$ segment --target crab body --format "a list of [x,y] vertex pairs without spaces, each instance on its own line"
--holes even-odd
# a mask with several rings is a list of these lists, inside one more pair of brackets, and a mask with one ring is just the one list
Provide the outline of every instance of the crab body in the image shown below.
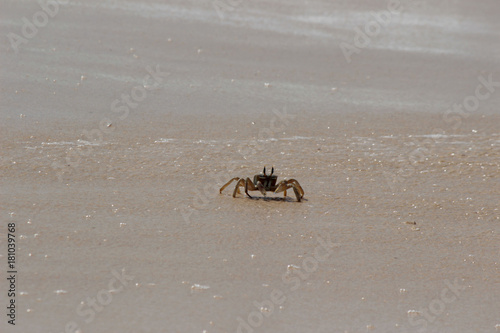
[[254,178],[253,183],[256,187],[257,186],[259,182],[260,182],[266,191],[275,191],[277,187],[276,185],[277,179],[278,178],[276,175],[272,175],[272,174],[274,170],[273,168],[270,176],[269,174],[269,176],[265,174],[265,167],[264,170],[262,174],[255,175]]
[[275,193],[284,192],[284,196],[286,197],[286,190],[292,188],[298,201],[300,202],[304,195],[304,191],[296,179],[284,180],[278,183],[277,182],[278,177],[272,173],[274,173],[274,167],[272,168],[270,176],[266,174],[266,170],[265,166],[263,172],[254,176],[253,182],[247,177],[246,179],[238,177],[232,179],[220,188],[220,193],[234,181],[237,181],[235,188],[233,192],[233,198],[240,192],[239,188],[244,186],[246,195],[252,198],[248,192],[249,191],[254,191],[259,190],[266,197],[266,191],[272,191]]

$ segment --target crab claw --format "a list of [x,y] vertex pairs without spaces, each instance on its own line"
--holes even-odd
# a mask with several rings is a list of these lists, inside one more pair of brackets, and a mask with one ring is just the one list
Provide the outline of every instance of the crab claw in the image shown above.
[[257,187],[259,190],[263,195],[264,196],[266,196],[266,191],[262,183],[260,181],[258,182],[257,183]]

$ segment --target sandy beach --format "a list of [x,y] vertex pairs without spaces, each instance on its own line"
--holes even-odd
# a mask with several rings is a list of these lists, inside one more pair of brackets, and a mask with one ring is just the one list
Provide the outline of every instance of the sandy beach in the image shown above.
[[[1,245],[1,332],[65,332],[245,332],[500,332],[500,26],[498,1],[356,1],[160,1],[6,1],[0,1],[0,25],[4,43],[0,44]],[[252,192],[253,200],[240,193],[233,199],[234,184],[220,194],[219,188],[233,177],[252,177],[273,167],[279,180],[296,178],[306,193],[298,203],[292,190],[281,194]]]

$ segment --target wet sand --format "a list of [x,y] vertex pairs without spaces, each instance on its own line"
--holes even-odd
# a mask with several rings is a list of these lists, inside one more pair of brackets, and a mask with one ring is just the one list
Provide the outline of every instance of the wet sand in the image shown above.
[[[346,62],[339,43],[353,43],[354,29],[374,20],[370,13],[387,9],[387,2],[343,1],[333,5],[325,1],[229,3],[221,19],[211,2],[93,1],[67,3],[16,52],[8,43],[1,44],[1,174],[2,245],[7,241],[7,223],[16,223],[17,251],[16,326],[8,325],[5,314],[0,324],[2,332],[497,332],[500,328],[499,198],[500,178],[500,87],[485,87],[481,78],[500,82],[500,27],[495,14],[500,8],[495,1],[432,4],[414,1]],[[304,201],[297,203],[292,190],[282,194],[231,197],[233,185],[219,195],[219,188],[232,177],[250,177],[274,165],[278,179],[296,178],[305,190]],[[31,18],[40,8],[36,2],[4,1],[0,16],[2,34],[21,33],[23,17]],[[475,111],[447,112],[453,105],[473,100],[478,86],[482,97]],[[6,279],[1,280],[2,307],[8,303]],[[5,251],[0,259],[6,277]]]

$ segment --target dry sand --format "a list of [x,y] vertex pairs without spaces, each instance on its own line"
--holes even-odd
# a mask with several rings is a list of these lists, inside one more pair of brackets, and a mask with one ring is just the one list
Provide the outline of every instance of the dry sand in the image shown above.
[[[498,332],[500,328],[500,241],[499,236],[500,84],[485,88],[478,77],[500,82],[500,26],[498,1],[405,2],[405,7],[347,62],[338,44],[354,43],[355,29],[375,20],[370,13],[388,9],[385,1],[225,1],[217,2],[225,16],[220,18],[211,1],[116,1],[69,1],[15,51],[6,37],[1,46],[1,218],[1,307],[7,307],[7,224],[16,223],[16,326],[9,325],[2,313],[1,332]],[[297,203],[293,194],[231,198],[232,186],[220,195],[217,189],[233,176],[250,177],[273,164],[280,179],[296,177],[305,190],[304,202]],[[13,33],[22,36],[23,16],[29,20],[42,9],[35,1],[3,1],[0,5],[1,36]],[[474,101],[478,85],[480,97],[476,111],[446,112],[455,104]]]

